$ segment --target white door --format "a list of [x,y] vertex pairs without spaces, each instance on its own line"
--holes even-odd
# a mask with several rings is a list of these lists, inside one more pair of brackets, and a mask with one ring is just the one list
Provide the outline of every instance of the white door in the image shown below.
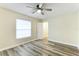
[[43,23],[38,23],[37,26],[37,39],[43,39]]
[[42,23],[38,23],[37,26],[37,39],[42,39],[48,37],[48,22],[44,22]]

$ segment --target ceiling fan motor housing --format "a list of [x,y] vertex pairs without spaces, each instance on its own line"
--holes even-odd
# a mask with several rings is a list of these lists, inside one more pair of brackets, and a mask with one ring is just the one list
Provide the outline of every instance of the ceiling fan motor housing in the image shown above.
[[36,7],[38,8],[36,9],[43,10],[40,6],[39,8],[39,3]]

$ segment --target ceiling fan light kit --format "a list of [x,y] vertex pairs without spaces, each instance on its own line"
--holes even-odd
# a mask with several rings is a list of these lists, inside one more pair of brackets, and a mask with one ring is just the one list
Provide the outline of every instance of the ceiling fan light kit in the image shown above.
[[41,13],[41,10],[37,10],[37,13]]

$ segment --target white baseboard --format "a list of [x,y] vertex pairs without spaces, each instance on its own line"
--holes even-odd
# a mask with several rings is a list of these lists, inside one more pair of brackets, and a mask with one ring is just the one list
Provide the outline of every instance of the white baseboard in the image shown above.
[[56,42],[67,45],[75,47],[79,49],[79,46],[73,44],[69,44],[64,42],[65,43],[58,41],[52,40],[48,40],[51,41]]
[[31,40],[24,42],[17,44],[4,48],[0,49],[0,51],[2,51],[13,48],[18,46],[21,45],[25,44],[32,41],[36,40],[38,39],[34,39],[32,40]]

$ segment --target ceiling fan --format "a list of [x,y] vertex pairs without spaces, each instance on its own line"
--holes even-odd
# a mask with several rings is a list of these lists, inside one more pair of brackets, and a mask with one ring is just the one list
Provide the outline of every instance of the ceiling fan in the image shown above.
[[42,3],[44,4],[38,4],[34,7],[28,6],[25,7],[32,8],[36,11],[33,12],[33,14],[37,12],[42,14],[43,15],[44,15],[44,11],[52,11],[52,9],[46,8],[43,6],[46,4]]

